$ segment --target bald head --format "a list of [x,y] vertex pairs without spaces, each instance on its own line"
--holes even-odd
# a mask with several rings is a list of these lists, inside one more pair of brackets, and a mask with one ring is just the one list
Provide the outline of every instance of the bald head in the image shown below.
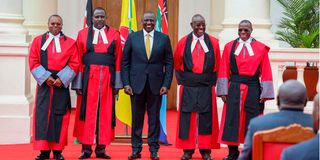
[[288,80],[280,86],[278,94],[278,102],[280,109],[286,108],[293,109],[302,109],[305,107],[307,100],[307,95],[305,86],[301,83],[295,80]]
[[196,14],[192,16],[191,22],[193,22],[199,19],[204,20],[205,20],[203,16],[200,14]]
[[205,20],[203,16],[199,14],[196,14],[192,17],[191,22],[190,24],[193,30],[193,34],[198,37],[200,37],[204,35],[206,29],[206,25]]
[[319,123],[320,119],[319,114],[319,94],[317,94],[314,98],[313,102],[314,101],[313,117],[314,126],[314,130],[317,131],[319,130]]

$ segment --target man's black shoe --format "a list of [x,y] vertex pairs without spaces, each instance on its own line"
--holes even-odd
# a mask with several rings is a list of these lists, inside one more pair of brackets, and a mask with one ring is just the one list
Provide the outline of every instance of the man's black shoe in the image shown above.
[[104,152],[99,154],[96,153],[96,158],[108,159],[112,159],[110,158],[112,157]]
[[228,157],[224,157],[223,160],[238,160],[231,157],[227,156]]
[[182,155],[181,160],[190,160],[192,158],[192,154],[184,152],[183,157]]
[[137,152],[133,152],[128,156],[128,160],[132,160],[141,158],[141,154]]
[[64,156],[60,153],[56,154],[54,154],[54,159],[57,160],[64,160]]
[[157,152],[151,152],[150,155],[151,160],[159,160],[159,156]]
[[212,159],[209,153],[204,153],[206,154],[202,154],[202,159],[205,160],[212,160]]
[[224,157],[223,160],[237,160],[239,156],[240,153],[238,149],[238,146],[228,146],[229,152],[228,156]]
[[91,157],[91,154],[84,152],[83,151],[79,157],[79,159],[87,159]]
[[37,157],[36,155],[35,160],[41,160],[50,159],[50,151],[45,153],[42,151],[41,152]]
[[237,160],[238,159],[238,155],[228,155],[228,156],[223,158],[223,160]]

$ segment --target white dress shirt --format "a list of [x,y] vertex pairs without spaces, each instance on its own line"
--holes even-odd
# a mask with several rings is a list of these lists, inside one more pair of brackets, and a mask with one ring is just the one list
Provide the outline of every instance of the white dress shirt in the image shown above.
[[[150,46],[150,55],[152,50],[153,44],[154,35],[154,31],[153,29],[150,33],[149,31]],[[146,44],[146,40],[147,34],[148,32],[143,29],[144,39],[144,44]]]

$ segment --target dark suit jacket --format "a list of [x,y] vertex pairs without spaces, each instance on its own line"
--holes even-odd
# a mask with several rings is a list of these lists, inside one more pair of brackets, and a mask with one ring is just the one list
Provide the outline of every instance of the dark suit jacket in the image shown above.
[[257,117],[251,120],[249,124],[248,129],[245,140],[244,147],[240,155],[239,160],[245,160],[252,159],[252,139],[255,132],[265,130],[272,129],[281,126],[287,126],[291,124],[295,123],[299,124],[304,127],[311,127],[312,129],[313,123],[311,115],[303,113],[302,111],[281,110],[280,112],[272,113],[268,114],[264,116]]
[[173,72],[173,58],[171,45],[170,40],[168,36],[162,33],[155,31],[154,33],[152,50],[151,51],[150,59],[148,60],[145,49],[144,37],[143,30],[138,31],[129,35],[124,47],[123,52],[121,74],[123,82],[123,85],[130,85],[134,93],[139,94],[143,91],[147,80],[149,81],[151,92],[155,95],[159,95],[160,89],[163,86],[169,89],[171,84]]
[[282,152],[281,160],[319,160],[319,132],[315,137],[311,139],[295,145],[290,147],[286,149]]

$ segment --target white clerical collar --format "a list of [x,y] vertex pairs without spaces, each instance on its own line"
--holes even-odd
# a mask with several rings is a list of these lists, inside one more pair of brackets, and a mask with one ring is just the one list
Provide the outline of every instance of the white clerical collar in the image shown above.
[[148,33],[149,32],[145,31],[145,29],[143,29],[144,37],[148,34],[149,34],[149,35],[152,39],[154,35],[154,29]]
[[238,41],[239,42],[241,43],[242,41],[242,43],[247,42],[245,43],[250,43],[254,40],[252,39],[254,38],[250,37],[245,41],[243,41],[240,37]]
[[106,27],[104,26],[103,28],[99,29],[98,29],[94,27],[93,26],[93,30],[96,32],[94,32],[94,36],[93,39],[92,44],[98,44],[98,37],[100,33],[101,36],[104,44],[108,44],[108,41],[104,30],[105,30]]
[[61,51],[60,40],[59,41],[60,35],[60,33],[54,36],[54,35],[49,32],[49,34],[48,32],[49,37],[46,41],[41,48],[41,50],[45,51],[53,39],[54,39],[55,46],[57,54],[58,53],[62,52]]
[[191,45],[191,52],[193,51],[198,41],[200,42],[200,44],[204,50],[204,51],[206,54],[209,50],[204,40],[204,35],[203,35],[199,37],[195,36],[197,35],[191,34],[193,35],[193,39]]
[[239,44],[234,54],[238,56],[242,50],[244,46],[247,48],[249,55],[249,56],[253,56],[254,54],[253,50],[251,46],[251,41],[252,43],[253,39],[251,36],[248,40],[244,41],[243,40],[239,38]]

